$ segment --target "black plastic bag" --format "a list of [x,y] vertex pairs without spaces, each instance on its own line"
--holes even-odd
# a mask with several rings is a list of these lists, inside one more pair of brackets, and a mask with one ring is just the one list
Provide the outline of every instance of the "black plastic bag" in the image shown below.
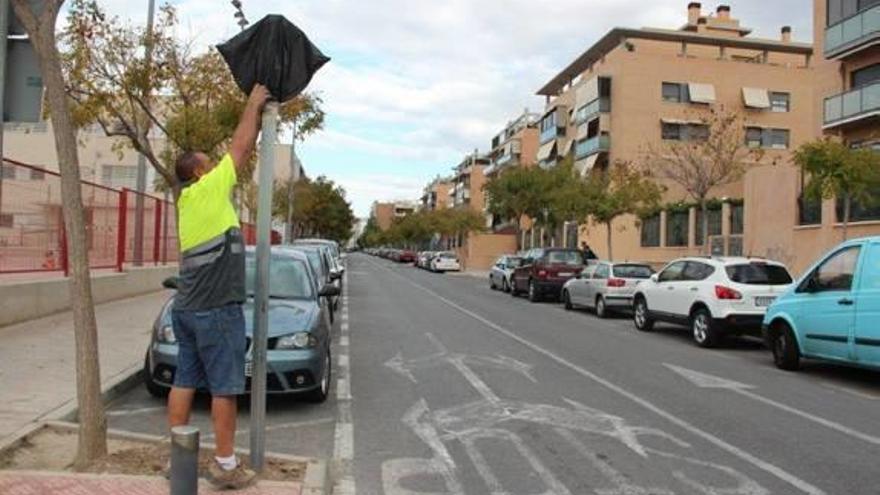
[[256,83],[266,86],[275,101],[285,102],[300,94],[307,86],[316,72],[330,60],[315,47],[301,30],[281,15],[269,15],[238,35],[217,47],[230,69],[238,86],[248,95]]

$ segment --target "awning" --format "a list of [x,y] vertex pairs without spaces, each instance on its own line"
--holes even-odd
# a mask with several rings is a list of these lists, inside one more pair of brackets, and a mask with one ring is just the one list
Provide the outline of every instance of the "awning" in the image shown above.
[[576,94],[576,103],[575,108],[579,108],[595,100],[599,97],[599,91],[598,76],[595,76],[578,87]]
[[661,118],[661,122],[665,124],[684,125],[705,125],[707,123],[699,120],[691,120],[672,118]]
[[701,103],[710,104],[715,103],[716,98],[714,85],[710,84],[692,83],[688,83],[690,96],[690,101],[696,103]]
[[745,87],[742,89],[744,102],[746,107],[760,109],[769,109],[771,105],[769,97],[769,93],[767,89],[759,88],[753,88]]
[[589,126],[585,123],[585,124],[580,125],[577,130],[576,138],[574,138],[578,141],[580,141],[586,139],[588,135],[589,130]]
[[556,139],[545,144],[540,147],[536,157],[539,162],[547,160],[551,155],[556,146]]
[[571,139],[573,140],[568,140],[563,146],[558,153],[560,157],[564,157],[568,155],[573,145],[575,140]]
[[594,154],[584,159],[575,162],[575,168],[582,177],[587,175],[591,171],[595,165],[599,157],[599,154]]

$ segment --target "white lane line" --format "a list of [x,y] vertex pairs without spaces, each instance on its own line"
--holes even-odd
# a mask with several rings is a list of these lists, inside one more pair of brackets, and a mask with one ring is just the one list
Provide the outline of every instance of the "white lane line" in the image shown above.
[[340,329],[341,335],[336,357],[337,367],[336,387],[337,395],[337,414],[334,437],[334,446],[333,457],[336,475],[332,488],[332,495],[355,495],[357,492],[354,474],[354,424],[352,414],[352,400],[350,382],[351,375],[349,353],[349,338],[347,334],[349,330],[349,317],[348,298],[349,278],[346,272],[343,282],[343,305]]
[[[400,274],[386,268],[386,270],[415,287],[431,295],[440,301],[466,315],[482,323],[491,329],[552,360],[605,387],[708,442],[793,486],[802,492],[812,495],[825,495],[824,491],[776,466],[753,455],[707,432],[629,391],[579,366],[556,354],[469,310],[446,298],[434,291],[415,282]],[[369,261],[373,265],[381,268],[382,266]]]
[[863,392],[852,388],[846,387],[827,381],[823,381],[819,383],[825,387],[833,390],[849,394],[856,397],[864,399],[869,400],[875,401],[880,400],[880,395],[867,392]]

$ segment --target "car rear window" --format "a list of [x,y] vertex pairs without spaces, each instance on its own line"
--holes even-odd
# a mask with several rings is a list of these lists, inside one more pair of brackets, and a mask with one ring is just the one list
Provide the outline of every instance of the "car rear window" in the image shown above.
[[646,279],[650,278],[654,271],[647,265],[627,265],[615,265],[613,268],[614,277],[634,279]]
[[547,256],[547,263],[552,264],[581,265],[585,265],[584,260],[583,253],[579,251],[550,251]]
[[750,285],[783,285],[792,283],[793,280],[786,268],[778,265],[755,263],[750,264],[732,265],[726,267],[726,272],[731,281],[738,283]]
[[441,253],[439,256],[440,258],[445,259],[456,259],[456,255],[453,253]]

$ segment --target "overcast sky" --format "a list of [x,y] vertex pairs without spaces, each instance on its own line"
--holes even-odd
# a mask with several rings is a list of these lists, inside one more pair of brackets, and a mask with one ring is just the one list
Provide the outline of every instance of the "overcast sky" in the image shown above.
[[[302,28],[333,61],[318,74],[310,88],[323,97],[328,117],[324,131],[311,137],[298,149],[309,176],[325,175],[344,186],[358,216],[367,216],[373,200],[417,199],[425,183],[438,174],[445,174],[473,149],[488,150],[490,139],[525,108],[540,111],[544,101],[534,95],[538,88],[613,26],[677,28],[686,21],[686,0],[242,0],[247,17],[253,22],[270,13],[280,13]],[[731,0],[732,15],[756,30],[752,36],[778,38],[781,25],[792,25],[796,41],[812,40],[812,0]],[[227,0],[175,0],[181,19],[181,35],[206,48],[237,33],[232,7]],[[106,0],[101,2],[115,13],[141,23],[146,14],[147,0]],[[704,11],[714,11],[717,3],[703,3]]]

